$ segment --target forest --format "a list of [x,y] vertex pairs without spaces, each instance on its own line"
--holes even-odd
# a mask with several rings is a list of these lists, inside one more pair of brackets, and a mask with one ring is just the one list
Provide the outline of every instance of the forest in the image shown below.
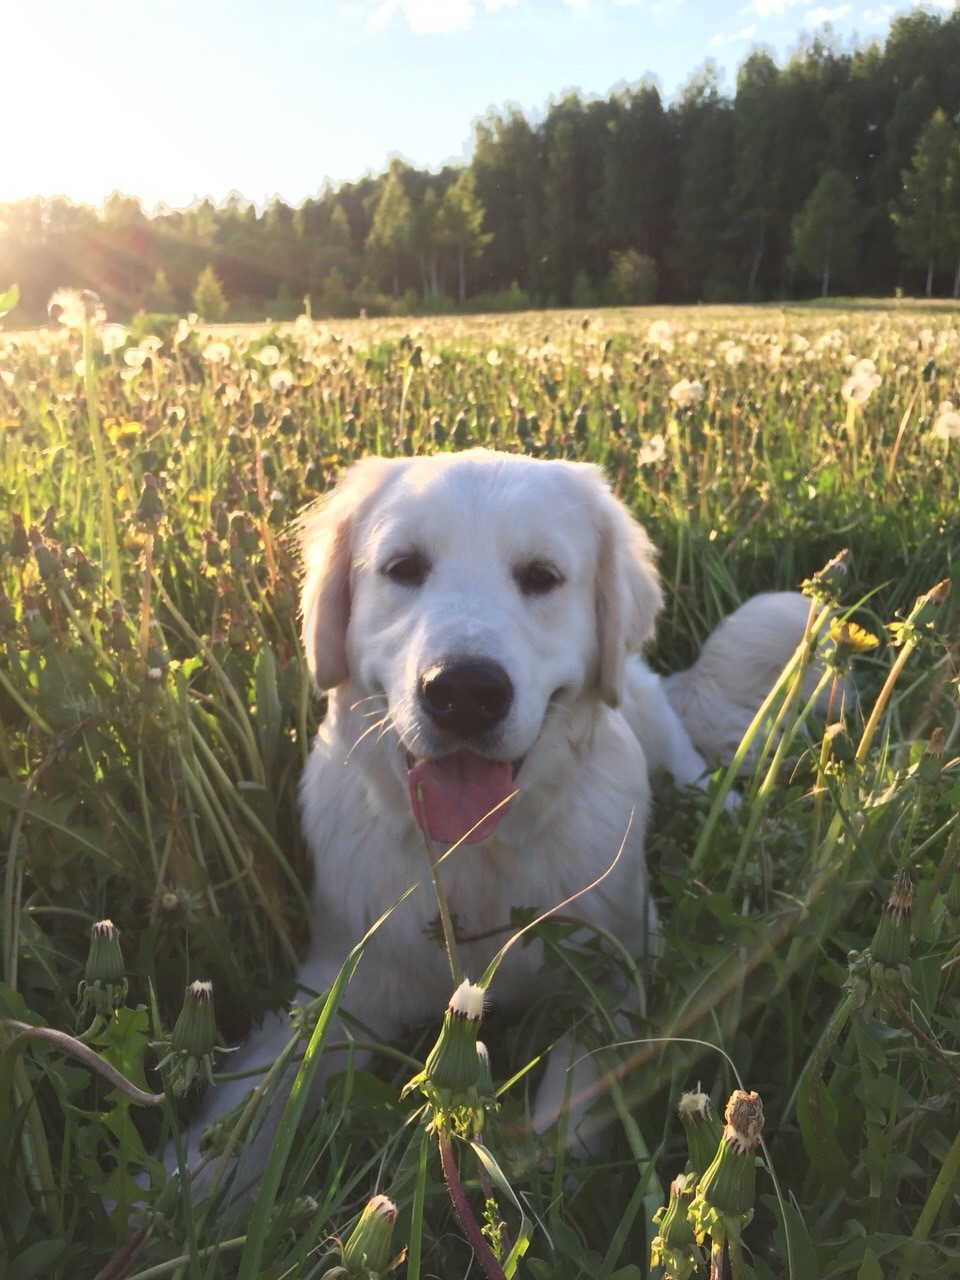
[[884,42],[843,49],[826,28],[804,42],[782,67],[764,49],[755,49],[741,65],[730,97],[711,63],[696,72],[675,101],[666,104],[655,82],[641,81],[594,100],[569,92],[534,121],[508,106],[476,122],[470,164],[427,173],[395,158],[384,173],[333,185],[294,209],[277,198],[261,209],[235,192],[219,205],[207,199],[186,210],[144,211],[137,199],[114,192],[99,211],[60,198],[0,204],[0,282],[19,284],[21,324],[43,319],[50,294],[59,286],[94,287],[116,317],[195,310],[208,320],[289,319],[305,308],[315,316],[521,309],[540,306],[755,301],[842,294],[960,296],[960,7],[947,14],[915,10],[894,20]]

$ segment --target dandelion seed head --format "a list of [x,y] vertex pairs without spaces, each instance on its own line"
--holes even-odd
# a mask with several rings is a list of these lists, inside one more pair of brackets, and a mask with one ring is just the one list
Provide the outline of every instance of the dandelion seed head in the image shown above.
[[129,336],[126,327],[117,323],[109,323],[103,325],[99,332],[99,336],[102,348],[105,353],[110,354],[123,346]]
[[699,381],[682,378],[672,387],[669,393],[669,398],[681,408],[689,408],[701,402],[704,397],[704,388]]
[[941,439],[952,439],[960,437],[960,413],[951,408],[944,412],[942,408],[932,427],[932,434]]
[[291,389],[294,385],[295,380],[290,370],[285,368],[277,368],[271,374],[269,378],[269,384],[274,391],[282,394]]

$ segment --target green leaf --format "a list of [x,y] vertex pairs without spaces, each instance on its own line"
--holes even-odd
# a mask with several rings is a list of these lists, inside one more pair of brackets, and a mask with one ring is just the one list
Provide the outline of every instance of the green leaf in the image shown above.
[[790,1267],[788,1274],[796,1280],[816,1280],[820,1273],[816,1250],[804,1220],[792,1203],[778,1200],[774,1195],[761,1196],[762,1201],[777,1217],[779,1221],[774,1233],[785,1265],[789,1259]]
[[256,703],[256,728],[265,770],[269,775],[276,753],[282,728],[282,710],[278,693],[278,666],[273,650],[267,643],[259,651],[254,670],[254,679]]
[[19,287],[15,284],[0,294],[0,317],[4,316],[14,309],[15,309],[19,302]]
[[6,1280],[30,1280],[34,1277],[48,1277],[51,1273],[51,1269],[66,1249],[66,1242],[58,1240],[48,1240],[35,1243],[9,1262],[6,1272]]
[[857,1272],[857,1280],[884,1280],[884,1274],[878,1258],[873,1249],[867,1246],[864,1252],[863,1262]]

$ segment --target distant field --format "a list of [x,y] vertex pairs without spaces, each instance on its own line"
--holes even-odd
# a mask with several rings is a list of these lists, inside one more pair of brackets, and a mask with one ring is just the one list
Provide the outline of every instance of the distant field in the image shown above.
[[[131,1102],[69,1052],[8,1020],[75,1034],[150,1092],[188,979],[213,981],[221,1044],[236,1044],[256,1017],[292,996],[291,976],[308,929],[295,787],[323,704],[310,690],[299,650],[292,519],[357,456],[485,446],[596,461],[657,543],[667,602],[650,659],[663,671],[683,667],[718,620],[754,591],[801,586],[863,629],[834,630],[837,665],[851,672],[859,703],[826,731],[785,688],[786,750],[763,750],[735,814],[689,796],[666,796],[650,825],[650,862],[664,930],[664,952],[624,976],[641,987],[635,1046],[609,1049],[608,1061],[631,1060],[613,1093],[617,1112],[610,1151],[570,1168],[560,1146],[539,1146],[524,1123],[535,1060],[565,1027],[583,1020],[609,1048],[605,966],[624,964],[604,939],[573,939],[567,925],[542,927],[552,964],[566,966],[565,996],[516,1025],[490,1027],[494,1081],[504,1095],[483,1136],[502,1174],[487,1215],[506,1224],[505,1275],[630,1280],[651,1272],[652,1218],[688,1157],[677,1097],[700,1083],[719,1111],[738,1081],[762,1095],[767,1125],[739,1274],[802,1280],[959,1275],[960,1109],[958,623],[955,586],[960,562],[960,312],[955,306],[856,302],[829,305],[665,308],[232,326],[191,325],[139,340],[118,325],[0,334],[0,811],[4,829],[0,1029],[0,1273],[13,1276],[95,1277],[124,1244],[136,1172],[153,1176],[146,1233],[106,1277],[327,1275],[369,1194],[384,1192],[399,1205],[393,1245],[412,1249],[398,1276],[479,1275],[452,1215],[434,1152],[399,1093],[433,1043],[436,1027],[339,1084],[315,1124],[300,1131],[275,1204],[259,1213],[181,1198],[151,1159],[174,1113]],[[128,989],[77,1012],[92,924],[107,917],[119,927]],[[465,1146],[461,1171],[477,1216],[484,1212],[476,1162]],[[692,1246],[671,1274],[708,1275]]]

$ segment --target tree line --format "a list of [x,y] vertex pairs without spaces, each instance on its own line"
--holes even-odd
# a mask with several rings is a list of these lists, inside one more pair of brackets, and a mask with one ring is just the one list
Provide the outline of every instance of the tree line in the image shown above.
[[325,188],[295,209],[277,199],[261,210],[235,193],[218,207],[208,200],[184,211],[161,209],[148,217],[136,199],[114,193],[99,212],[61,198],[0,204],[0,281],[20,284],[22,316],[37,319],[55,287],[96,288],[117,316],[141,310],[172,313],[201,305],[206,318],[288,318],[307,306],[316,314],[620,303],[761,300],[834,292],[881,295],[903,292],[960,296],[960,7],[947,14],[915,10],[894,20],[884,42],[842,49],[826,27],[780,66],[766,50],[755,49],[740,67],[733,96],[725,95],[712,64],[696,73],[674,103],[665,104],[656,85],[646,80],[587,101],[574,92],[551,104],[537,123],[511,107],[478,121],[470,163],[430,174],[395,159],[384,173]]

